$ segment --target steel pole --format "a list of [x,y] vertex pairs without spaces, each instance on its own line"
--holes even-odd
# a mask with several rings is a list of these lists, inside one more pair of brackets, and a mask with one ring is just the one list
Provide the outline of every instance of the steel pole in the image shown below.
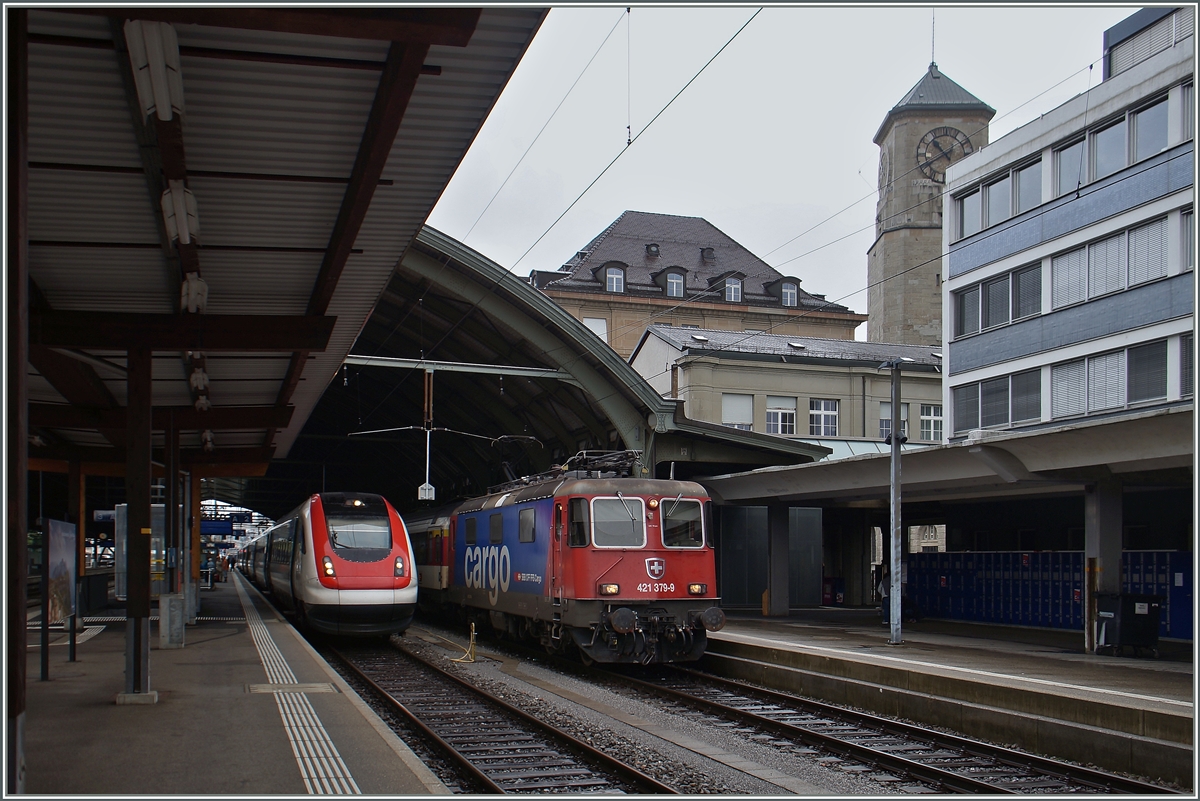
[[890,633],[889,644],[902,644],[901,625],[902,604],[901,591],[902,584],[901,547],[901,492],[900,428],[901,424],[900,403],[900,361],[896,360],[891,363],[891,415],[890,506],[890,528],[891,532],[890,551]]

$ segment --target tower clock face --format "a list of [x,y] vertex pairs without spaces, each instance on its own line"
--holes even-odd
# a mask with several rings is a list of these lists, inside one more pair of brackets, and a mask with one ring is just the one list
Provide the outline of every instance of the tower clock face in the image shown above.
[[973,152],[973,145],[965,134],[951,127],[941,127],[930,130],[922,137],[917,148],[917,163],[920,170],[933,181],[943,183],[945,179],[945,171],[949,164]]
[[891,169],[889,149],[885,146],[881,150],[880,155],[878,185],[881,194],[887,194],[891,189]]

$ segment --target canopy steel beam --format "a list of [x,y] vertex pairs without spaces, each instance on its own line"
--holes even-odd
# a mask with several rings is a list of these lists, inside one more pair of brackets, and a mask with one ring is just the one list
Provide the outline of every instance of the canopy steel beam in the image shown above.
[[[175,430],[198,430],[263,429],[273,427],[285,427],[290,421],[294,407],[241,406],[231,407],[214,407],[208,411],[198,412],[191,406],[154,407],[152,414],[152,426],[154,430],[166,430],[169,416],[173,414]],[[126,427],[127,414],[124,407],[109,407],[74,404],[70,405],[31,403],[29,407],[31,425],[53,428],[110,429],[119,431]]]

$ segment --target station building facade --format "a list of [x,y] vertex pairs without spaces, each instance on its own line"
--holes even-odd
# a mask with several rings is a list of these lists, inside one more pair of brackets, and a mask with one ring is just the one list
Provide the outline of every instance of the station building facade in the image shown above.
[[647,327],[655,323],[687,327],[853,339],[855,330],[867,317],[801,288],[801,279],[781,273],[703,218],[634,211],[625,212],[556,270],[531,272],[529,282],[609,344],[624,359],[628,359]]

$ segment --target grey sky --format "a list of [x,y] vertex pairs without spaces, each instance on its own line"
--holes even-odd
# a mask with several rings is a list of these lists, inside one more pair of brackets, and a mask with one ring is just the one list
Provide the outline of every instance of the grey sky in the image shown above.
[[[924,74],[933,55],[943,73],[997,111],[989,132],[992,141],[1100,82],[1103,32],[1141,6],[983,7],[810,6],[765,8],[645,132],[638,134],[756,11],[757,7],[634,7],[628,16],[623,7],[553,8],[428,222],[523,277],[534,269],[554,270],[626,209],[703,217],[787,275],[801,277],[803,287],[866,313],[866,251],[873,242],[878,150],[872,139],[886,113]],[[487,212],[481,213],[615,24],[617,28]],[[623,149],[625,153],[552,229],[553,222]],[[627,124],[637,140],[626,149]]]

